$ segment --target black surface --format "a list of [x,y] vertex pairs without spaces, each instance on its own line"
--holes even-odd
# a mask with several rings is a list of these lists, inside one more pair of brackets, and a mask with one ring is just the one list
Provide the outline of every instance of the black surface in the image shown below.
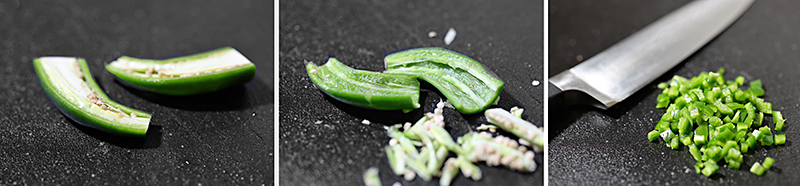
[[[608,111],[601,111],[587,106],[570,108],[562,111],[550,110],[549,178],[551,185],[710,185],[721,184],[744,185],[798,185],[800,181],[800,160],[797,155],[800,151],[796,144],[800,139],[798,132],[800,81],[796,81],[800,75],[800,54],[797,49],[800,44],[800,13],[795,9],[800,6],[800,1],[777,0],[773,1],[758,1],[737,21],[704,47],[652,83]],[[703,71],[715,71],[720,67],[725,67],[728,80],[742,74],[747,80],[761,79],[766,90],[765,100],[773,103],[773,109],[781,110],[787,120],[787,143],[782,146],[762,148],[746,153],[742,171],[722,167],[715,176],[709,178],[695,173],[693,166],[695,161],[684,147],[676,151],[665,146],[663,142],[651,143],[645,137],[666,109],[655,109],[657,95],[661,92],[654,86],[659,82],[666,81],[674,75],[687,77],[696,75]],[[550,1],[549,60],[549,72],[551,76],[578,64],[577,55],[587,59],[662,16],[686,3],[688,1],[652,1],[617,0],[613,1]],[[754,162],[762,162],[766,156],[776,158],[775,166],[760,177],[748,171]],[[774,127],[770,116],[768,126]]]
[[[383,57],[389,52],[402,49],[420,47],[445,47],[471,56],[497,73],[506,84],[501,95],[500,107],[507,109],[517,105],[527,109],[522,118],[542,126],[542,86],[534,87],[530,83],[535,79],[542,79],[542,1],[494,1],[490,2],[470,1],[377,1],[373,2],[355,1],[336,2],[326,1],[280,1],[280,36],[280,117],[280,185],[363,185],[362,176],[364,171],[373,166],[380,168],[380,175],[385,186],[400,180],[404,185],[438,185],[438,178],[428,182],[417,179],[411,182],[403,181],[402,176],[394,176],[389,167],[383,151],[389,140],[383,127],[388,125],[418,120],[424,112],[431,112],[436,102],[443,98],[431,85],[424,85],[421,96],[422,108],[409,113],[368,110],[347,105],[331,98],[315,88],[312,82],[307,78],[304,61],[323,64],[328,56],[335,56],[345,64],[358,69],[380,71],[384,69]],[[540,155],[536,160],[541,164],[535,173],[519,173],[503,168],[480,165],[484,178],[477,182],[458,176],[453,185],[541,185],[543,180]],[[446,128],[456,137],[486,122],[482,115],[462,115],[451,109],[445,109]],[[452,27],[459,33],[451,46],[444,46],[443,38],[447,30]],[[439,34],[434,38],[428,38],[428,31],[435,31]],[[360,124],[363,119],[371,120],[371,125]]]
[[[31,1],[1,0],[0,6],[12,1],[12,7],[0,7],[0,70],[0,164],[0,185],[232,185],[273,185],[273,44],[272,2],[251,1]],[[104,69],[104,65],[123,54],[143,58],[158,58],[200,52],[222,46],[233,46],[255,63],[258,73],[255,80],[243,86],[204,95],[180,97],[163,96],[143,91],[123,85]],[[113,137],[73,122],[58,111],[49,101],[40,85],[32,64],[34,57],[52,55],[76,56],[85,58],[95,79],[106,94],[118,103],[153,114],[148,135],[143,139]]]

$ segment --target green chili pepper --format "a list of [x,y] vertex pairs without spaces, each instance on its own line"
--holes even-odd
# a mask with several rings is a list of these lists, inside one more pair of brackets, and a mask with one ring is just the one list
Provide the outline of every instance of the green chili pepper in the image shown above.
[[783,131],[783,129],[785,125],[785,121],[786,121],[783,117],[780,111],[773,111],[773,121],[776,125],[775,130],[779,131]]
[[702,174],[708,177],[709,177],[715,173],[719,168],[719,167],[715,161],[711,160],[704,162],[704,167],[701,172],[702,172]]
[[397,74],[412,75],[430,83],[438,89],[459,112],[467,114],[476,113],[484,110],[497,101],[499,95],[503,87],[503,81],[491,76],[489,71],[485,69],[475,60],[465,55],[443,48],[417,48],[394,53],[386,56],[385,59],[388,73]]
[[84,59],[68,57],[41,57],[33,61],[36,73],[46,94],[53,104],[64,114],[79,124],[98,129],[113,134],[125,136],[144,136],[148,128],[151,116],[149,114],[118,104],[107,97],[92,78],[88,67]]
[[660,131],[658,130],[654,130],[648,133],[648,138],[651,142],[655,140],[659,137]]
[[350,104],[373,108],[383,110],[409,110],[419,108],[419,82],[412,76],[383,73],[372,72],[361,70],[356,70],[341,63],[335,58],[329,58],[325,65],[319,66],[313,63],[306,64],[306,69],[309,77],[319,88],[332,97],[340,101]]
[[773,164],[775,160],[774,159],[770,157],[766,157],[763,164],[761,165],[766,169],[770,169]]
[[755,174],[760,176],[763,175],[766,170],[760,163],[756,162],[755,162],[749,171]]
[[777,134],[773,137],[775,138],[775,143],[773,144],[777,145],[781,145],[785,144],[786,137],[785,134]]
[[230,46],[196,54],[166,59],[141,59],[123,56],[105,66],[107,70],[122,80],[136,86],[156,93],[168,95],[190,95],[206,93],[224,89],[243,84],[254,79],[256,68],[246,57]]

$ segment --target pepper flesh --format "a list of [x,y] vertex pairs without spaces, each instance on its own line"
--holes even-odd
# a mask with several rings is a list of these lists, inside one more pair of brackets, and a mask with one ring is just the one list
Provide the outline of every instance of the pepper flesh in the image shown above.
[[118,104],[107,97],[92,78],[85,60],[83,59],[71,57],[42,57],[33,60],[36,73],[46,94],[53,104],[65,115],[80,124],[86,126],[117,135],[124,136],[144,136],[148,129],[151,116],[149,114]]
[[142,59],[123,56],[105,66],[107,70],[122,80],[136,86],[156,93],[168,95],[192,95],[212,92],[243,84],[254,79],[257,68],[244,56],[231,46],[221,48],[196,54],[166,59]]
[[335,58],[329,58],[325,65],[319,66],[313,63],[306,64],[307,73],[310,78],[319,88],[332,97],[345,103],[378,109],[385,110],[415,109],[420,107],[419,100],[419,82],[412,76],[372,72],[354,69],[343,64]]
[[415,76],[431,84],[437,88],[459,112],[466,114],[476,113],[484,110],[496,102],[503,87],[503,82],[489,74],[490,72],[485,69],[475,60],[467,56],[454,51],[442,48],[416,48],[397,52],[386,56],[384,60],[386,64],[388,73],[411,75]]

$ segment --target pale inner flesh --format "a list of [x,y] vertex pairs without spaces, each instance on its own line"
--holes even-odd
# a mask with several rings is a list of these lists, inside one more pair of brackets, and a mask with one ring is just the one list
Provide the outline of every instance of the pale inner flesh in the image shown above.
[[155,63],[162,60],[132,59],[121,58],[109,64],[131,73],[145,77],[160,77],[164,78],[175,77],[186,77],[209,73],[217,72],[242,66],[251,63],[248,59],[236,50],[230,49],[213,53],[201,58],[177,61],[166,63]]
[[87,111],[89,115],[106,118],[119,123],[131,125],[137,125],[142,124],[146,126],[149,122],[149,118],[140,117],[130,113],[126,113],[121,110],[110,105],[104,100],[98,96],[95,92],[100,90],[92,90],[84,79],[84,75],[81,71],[78,63],[78,59],[70,57],[42,57],[42,67],[50,81],[57,90],[65,96],[66,102],[74,103],[80,110]]

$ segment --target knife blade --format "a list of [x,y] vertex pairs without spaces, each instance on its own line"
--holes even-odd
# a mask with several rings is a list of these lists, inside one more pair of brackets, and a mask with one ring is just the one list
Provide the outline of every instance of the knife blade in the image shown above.
[[622,101],[675,66],[707,43],[730,25],[748,9],[755,0],[699,0],[690,2],[659,19],[637,32],[572,68],[549,78],[549,105],[562,106],[577,104],[588,104],[602,109],[606,109]]

